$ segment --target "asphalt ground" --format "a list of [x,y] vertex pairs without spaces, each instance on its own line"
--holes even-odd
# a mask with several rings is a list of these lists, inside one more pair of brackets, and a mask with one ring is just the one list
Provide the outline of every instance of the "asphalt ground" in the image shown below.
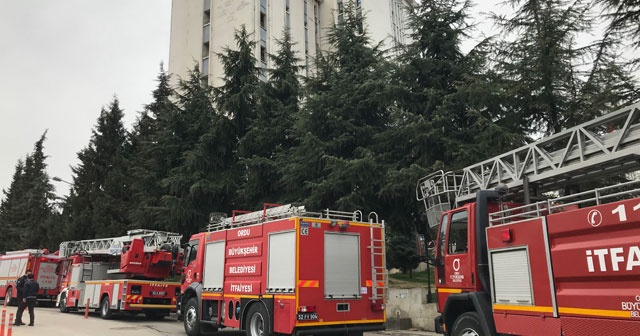
[[[175,315],[168,317],[161,321],[148,321],[144,315],[120,315],[111,320],[102,320],[98,314],[92,311],[86,319],[83,312],[61,313],[55,308],[47,308],[35,307],[35,313],[36,317],[34,326],[13,326],[11,336],[90,336],[161,336],[176,335],[185,336],[182,322],[176,321]],[[401,336],[434,336],[439,335],[431,332],[416,330],[385,330],[387,331],[365,333],[366,336],[382,335]],[[244,332],[233,330],[225,330],[219,333],[220,336],[236,336],[245,335]],[[16,307],[6,307],[6,324],[8,324],[9,314],[13,312],[15,320]],[[22,322],[29,323],[29,316],[26,310]],[[0,331],[0,336],[8,336],[8,326],[5,326],[4,334]]]

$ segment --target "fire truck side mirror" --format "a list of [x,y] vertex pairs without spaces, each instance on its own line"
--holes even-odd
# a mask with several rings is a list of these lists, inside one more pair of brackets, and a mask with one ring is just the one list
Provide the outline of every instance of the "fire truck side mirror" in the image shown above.
[[425,236],[422,234],[417,234],[416,237],[417,248],[417,252],[418,256],[422,257],[426,257],[427,255],[427,247],[425,241]]

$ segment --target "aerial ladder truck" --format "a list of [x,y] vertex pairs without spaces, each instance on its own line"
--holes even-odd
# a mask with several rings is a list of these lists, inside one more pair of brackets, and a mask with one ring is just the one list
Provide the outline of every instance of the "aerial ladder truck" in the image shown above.
[[[437,226],[437,238],[432,243],[433,255],[429,262],[434,266],[439,316],[434,319],[437,331],[453,336],[526,335],[598,335],[640,335],[640,182],[636,171],[640,169],[640,104],[635,104],[455,172],[438,171],[419,180],[416,191],[417,199],[425,204],[430,227]],[[604,187],[586,189],[597,184]]]
[[180,234],[161,231],[137,229],[128,231],[125,236],[86,240],[61,242],[59,255],[66,258],[65,265],[62,270],[63,281],[61,292],[56,301],[61,312],[89,309],[98,309],[103,320],[111,318],[113,313],[126,312],[131,314],[144,313],[150,319],[161,319],[175,311],[176,299],[180,290],[180,283],[164,281],[179,268],[178,262],[180,255]]

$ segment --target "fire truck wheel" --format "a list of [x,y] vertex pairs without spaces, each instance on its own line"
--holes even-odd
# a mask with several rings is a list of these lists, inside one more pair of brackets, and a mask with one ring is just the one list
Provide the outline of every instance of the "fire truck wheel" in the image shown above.
[[102,299],[100,307],[100,314],[102,319],[110,319],[112,316],[112,309],[111,311],[109,300],[107,296],[106,296]]
[[246,328],[246,336],[266,336],[271,334],[270,325],[270,321],[267,310],[263,304],[259,303],[255,303],[250,306],[247,314],[248,318]]
[[9,287],[6,293],[5,299],[5,303],[10,306],[12,306],[16,304],[16,299],[15,301],[12,297],[12,293],[13,289],[12,287]]
[[192,336],[200,336],[201,332],[200,333],[200,328],[198,304],[197,298],[194,297],[189,299],[185,307],[184,314],[184,328],[187,335]]
[[453,326],[452,331],[452,336],[483,336],[481,332],[481,323],[480,325],[478,314],[474,312],[468,312],[459,316],[456,320]]
[[66,293],[62,293],[60,297],[59,308],[60,312],[65,313],[69,312],[69,310],[67,306],[66,305]]

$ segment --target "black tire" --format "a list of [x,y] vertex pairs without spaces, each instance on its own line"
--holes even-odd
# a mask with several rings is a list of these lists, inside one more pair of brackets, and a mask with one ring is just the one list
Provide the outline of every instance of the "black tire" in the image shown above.
[[200,311],[197,298],[193,297],[187,301],[184,309],[183,318],[183,322],[185,331],[188,336],[200,336],[202,324],[200,322]]
[[266,336],[271,335],[271,321],[269,317],[268,312],[265,306],[261,303],[255,303],[250,306],[247,314],[246,329],[246,336]]
[[453,326],[452,331],[452,336],[487,336],[482,333],[481,325],[480,320],[476,312],[468,312],[459,316],[456,320]]
[[12,298],[13,287],[9,287],[7,290],[5,297],[5,301],[7,304],[7,306],[13,306],[17,305],[17,299]]
[[66,294],[67,293],[63,292],[60,297],[59,307],[59,311],[63,313],[68,313],[69,311],[68,307],[66,305]]
[[112,313],[113,313],[110,307],[110,304],[109,299],[106,295],[102,300],[100,306],[100,314],[101,318],[107,320],[112,318]]

